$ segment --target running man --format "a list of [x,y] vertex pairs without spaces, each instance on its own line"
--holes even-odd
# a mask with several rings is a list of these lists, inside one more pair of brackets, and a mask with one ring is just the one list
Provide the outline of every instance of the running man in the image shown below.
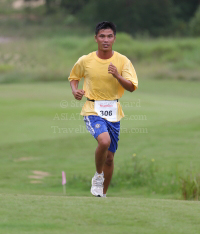
[[[97,141],[98,145],[95,152],[96,173],[92,179],[91,194],[97,197],[105,197],[112,177],[114,166],[114,155],[117,149],[118,145],[120,129],[120,120],[124,115],[119,100],[122,96],[125,90],[132,92],[137,89],[138,85],[137,75],[131,62],[127,57],[111,49],[116,39],[116,26],[111,22],[105,21],[97,24],[95,32],[95,40],[98,45],[98,50],[90,53],[79,58],[72,69],[69,77],[72,93],[75,99],[81,100],[84,95],[87,99],[82,109],[81,114],[84,118],[87,129]],[[78,89],[78,85],[81,78],[84,78],[84,82],[83,89]]]

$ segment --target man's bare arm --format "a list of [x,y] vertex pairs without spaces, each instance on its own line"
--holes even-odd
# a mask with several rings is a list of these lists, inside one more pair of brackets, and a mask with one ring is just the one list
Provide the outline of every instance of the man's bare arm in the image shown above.
[[85,93],[85,91],[81,89],[78,89],[78,87],[79,81],[77,80],[72,80],[71,82],[70,80],[70,84],[72,91],[73,96],[74,94],[75,99],[80,100],[81,100],[83,96]]
[[111,63],[108,68],[108,73],[112,74],[113,76],[114,77],[115,77],[122,86],[125,89],[131,92],[133,92],[135,90],[134,86],[131,81],[127,80],[121,76],[118,72],[116,67]]

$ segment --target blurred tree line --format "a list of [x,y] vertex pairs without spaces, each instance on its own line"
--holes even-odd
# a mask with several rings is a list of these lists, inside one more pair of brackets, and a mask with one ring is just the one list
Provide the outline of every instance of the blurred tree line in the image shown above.
[[66,13],[74,16],[83,23],[93,28],[94,28],[97,22],[104,21],[113,21],[117,26],[117,30],[129,33],[133,35],[143,35],[160,36],[175,35],[179,36],[184,35],[193,35],[197,36],[200,35],[200,0],[46,0],[46,7],[49,12],[53,9],[55,4],[59,4],[59,8],[66,11]]

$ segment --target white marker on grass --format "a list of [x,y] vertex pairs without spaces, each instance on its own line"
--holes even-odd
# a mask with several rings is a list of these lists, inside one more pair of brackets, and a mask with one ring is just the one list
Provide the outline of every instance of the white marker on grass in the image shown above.
[[65,196],[66,194],[66,175],[64,171],[62,171],[62,178],[63,192]]

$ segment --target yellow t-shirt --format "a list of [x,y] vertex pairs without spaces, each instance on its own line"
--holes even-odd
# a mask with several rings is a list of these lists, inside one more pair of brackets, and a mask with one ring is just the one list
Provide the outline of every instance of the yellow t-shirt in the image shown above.
[[[96,54],[96,52],[93,52],[87,55],[80,57],[78,61],[77,61],[72,69],[69,77],[69,81],[76,80],[80,81],[84,77],[84,82],[83,89],[85,92],[85,97],[86,97],[92,100],[111,100],[120,99],[124,93],[124,89],[118,81],[118,80],[108,73],[108,67],[111,62],[116,66],[119,74],[124,78],[132,82],[136,90],[138,87],[138,81],[136,73],[134,68],[130,60],[125,56],[115,51],[113,55],[110,59],[100,59]],[[98,115],[94,110],[94,102],[93,102],[87,100],[82,109],[81,115],[85,116],[94,115]],[[119,101],[117,104],[118,106],[117,121],[119,121],[124,115]]]

